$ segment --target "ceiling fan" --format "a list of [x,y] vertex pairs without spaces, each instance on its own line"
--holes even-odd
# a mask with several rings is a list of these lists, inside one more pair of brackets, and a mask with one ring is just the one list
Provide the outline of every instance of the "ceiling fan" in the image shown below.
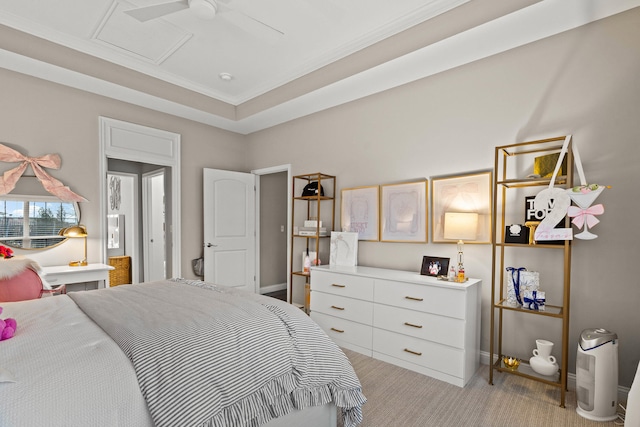
[[276,33],[279,37],[283,32],[259,20],[231,8],[225,4],[232,0],[178,0],[150,6],[135,8],[123,12],[139,21],[144,22],[162,17],[187,9],[196,16],[202,19],[213,19],[218,13],[225,13],[225,18],[237,26],[252,34],[263,36],[265,32]]

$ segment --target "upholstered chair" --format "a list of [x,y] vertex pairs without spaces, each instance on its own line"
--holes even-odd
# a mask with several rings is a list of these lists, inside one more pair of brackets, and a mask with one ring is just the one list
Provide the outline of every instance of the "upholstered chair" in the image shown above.
[[0,279],[0,302],[10,302],[27,300],[41,298],[43,291],[43,285],[40,276],[33,270],[29,268],[25,268],[22,272],[7,278]]

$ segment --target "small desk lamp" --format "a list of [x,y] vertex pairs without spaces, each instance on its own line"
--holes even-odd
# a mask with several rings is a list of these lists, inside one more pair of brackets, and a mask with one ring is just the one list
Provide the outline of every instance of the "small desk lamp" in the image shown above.
[[84,237],[84,258],[79,261],[73,261],[69,263],[69,266],[87,266],[87,230],[85,226],[81,225],[78,225],[69,227],[60,230],[59,235],[69,238],[77,238]]
[[477,213],[446,212],[444,222],[444,239],[458,240],[457,246],[458,252],[458,268],[457,273],[459,282],[462,282],[466,280],[463,263],[463,254],[464,240],[475,240],[477,237],[478,217]]

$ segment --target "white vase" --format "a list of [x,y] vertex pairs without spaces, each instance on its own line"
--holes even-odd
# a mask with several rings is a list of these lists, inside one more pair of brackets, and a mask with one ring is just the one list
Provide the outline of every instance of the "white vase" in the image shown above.
[[530,358],[529,363],[532,369],[537,373],[541,375],[548,376],[553,375],[558,372],[559,367],[555,360],[554,356],[549,356],[549,360],[546,360],[538,356],[534,356]]

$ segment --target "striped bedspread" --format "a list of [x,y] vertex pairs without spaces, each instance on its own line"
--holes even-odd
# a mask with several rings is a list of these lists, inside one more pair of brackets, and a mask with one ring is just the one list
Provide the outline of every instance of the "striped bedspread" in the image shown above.
[[117,342],[134,366],[140,387],[154,422],[159,427],[194,426],[259,426],[297,409],[333,402],[342,410],[345,427],[356,426],[362,421],[361,405],[366,401],[360,383],[347,358],[316,324],[297,308],[279,300],[202,282],[177,279],[88,292],[69,293],[76,304]]

